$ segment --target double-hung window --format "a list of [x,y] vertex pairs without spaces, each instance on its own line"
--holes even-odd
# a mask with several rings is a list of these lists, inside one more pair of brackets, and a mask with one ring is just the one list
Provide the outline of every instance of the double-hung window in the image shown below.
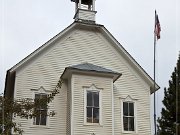
[[87,99],[86,104],[86,122],[89,123],[99,123],[100,121],[100,114],[99,99],[99,95],[100,97],[99,91],[87,91],[86,94],[86,101]]
[[123,102],[123,123],[124,131],[135,131],[135,119],[134,106],[134,102]]
[[36,106],[34,112],[35,110],[36,117],[34,118],[33,125],[46,125],[47,121],[47,99],[46,101],[47,97],[47,94],[35,94],[35,104]]

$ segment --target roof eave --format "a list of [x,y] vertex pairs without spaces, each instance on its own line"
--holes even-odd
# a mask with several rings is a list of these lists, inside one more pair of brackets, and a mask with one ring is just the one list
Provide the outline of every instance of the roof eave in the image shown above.
[[[153,80],[145,71],[135,60],[125,49],[113,36],[103,25],[97,24],[93,24],[84,22],[80,22],[76,21],[74,22],[58,34],[44,44],[29,55],[14,66],[9,70],[9,72],[13,72],[18,70],[19,69],[24,65],[28,64],[32,59],[33,58],[39,55],[39,53],[48,48],[48,46],[67,33],[73,29],[75,25],[76,26],[78,27],[81,26],[90,26],[99,29],[102,34],[104,34],[107,38],[111,40],[118,50],[123,52],[124,53],[120,53],[128,60],[130,60],[129,64],[130,63],[132,63],[133,66],[141,75],[146,80],[148,84],[150,84],[151,91],[151,95],[154,91],[153,89],[152,91],[153,85]],[[156,90],[158,90],[160,88],[156,83]]]
[[21,67],[26,64],[30,61],[31,61],[31,59],[35,57],[41,52],[49,47],[49,45],[53,43],[58,39],[62,37],[72,30],[74,27],[75,29],[75,26],[79,27],[80,26],[89,26],[99,28],[99,27],[103,27],[103,25],[98,24],[94,24],[85,22],[81,22],[75,21],[67,27],[55,36],[49,40],[37,49],[30,54],[15,65],[11,68],[8,70],[12,72],[12,71],[16,71]]
[[55,36],[49,40],[45,43],[30,54],[15,65],[10,69],[8,70],[12,72],[12,71],[16,71],[17,70],[21,67],[26,64],[30,61],[31,61],[32,58],[36,57],[39,53],[48,48],[50,44],[54,43],[57,39],[61,38],[62,36],[67,34],[76,24],[74,21],[72,24],[71,24]]
[[[154,84],[154,81],[148,74],[136,61],[126,50],[115,38],[103,25],[100,30],[104,33],[105,33],[104,35],[111,40],[112,44],[113,42],[115,46],[116,44],[116,48],[121,51],[124,53],[122,53],[125,59],[130,60],[130,62],[129,62],[136,70],[137,71],[139,72],[142,77],[146,80],[147,84],[151,85],[150,86],[150,92],[151,94],[154,93],[154,89],[153,91],[154,87],[153,88]],[[159,88],[160,90],[160,88],[156,82],[155,86],[156,92]]]
[[152,94],[156,92],[156,91],[160,89],[160,86],[156,84],[154,89],[154,83],[153,83],[150,88],[150,94]]
[[83,74],[99,75],[110,77],[112,77],[114,83],[122,74],[120,73],[113,73],[98,71],[90,71],[79,69],[74,68],[70,67],[66,67],[63,73],[60,78],[64,80],[64,79],[68,79],[69,76],[74,73]]

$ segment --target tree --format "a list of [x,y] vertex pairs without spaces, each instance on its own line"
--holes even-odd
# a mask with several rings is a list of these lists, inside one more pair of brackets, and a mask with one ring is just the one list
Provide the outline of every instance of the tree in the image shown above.
[[[28,98],[24,98],[16,100],[10,99],[7,97],[0,96],[0,134],[6,135],[10,135],[12,129],[14,133],[22,134],[23,132],[23,130],[21,129],[19,124],[15,121],[13,121],[13,117],[12,116],[28,119],[30,119],[34,118],[39,115],[40,112],[36,110],[38,109],[35,108],[40,108],[42,105],[48,108],[48,103],[52,102],[53,98],[54,100],[55,95],[59,93],[59,89],[60,89],[62,85],[62,81],[60,79],[51,94],[48,94],[46,98],[38,99],[37,100]],[[50,117],[55,115],[55,113],[54,111],[50,111],[47,115],[47,112],[45,115]]]
[[177,109],[176,104],[177,103],[176,98],[176,90],[179,90],[180,87],[178,82],[180,82],[180,55],[179,58],[177,62],[177,66],[174,70],[171,77],[171,80],[169,80],[169,85],[168,89],[166,88],[164,88],[164,98],[162,102],[164,106],[162,109],[161,113],[161,117],[159,117],[157,121],[158,123],[158,135],[175,135],[176,131],[176,113]]

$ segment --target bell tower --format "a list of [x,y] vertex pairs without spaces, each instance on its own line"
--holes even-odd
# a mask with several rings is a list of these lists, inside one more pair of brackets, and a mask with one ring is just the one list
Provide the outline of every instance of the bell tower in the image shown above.
[[75,15],[74,17],[75,21],[86,22],[95,23],[95,13],[96,15],[95,6],[95,0],[72,0],[70,1],[75,2]]

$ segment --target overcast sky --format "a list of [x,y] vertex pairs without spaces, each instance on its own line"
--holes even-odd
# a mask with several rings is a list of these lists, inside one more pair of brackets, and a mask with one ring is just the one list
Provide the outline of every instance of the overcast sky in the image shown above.
[[[157,43],[156,73],[157,82],[161,88],[157,93],[157,109],[160,113],[161,101],[163,98],[163,89],[168,86],[168,82],[176,64],[180,47],[180,0],[105,0],[96,0],[96,23],[104,25],[133,57],[145,70],[153,79],[153,42],[154,20],[154,12],[156,8],[159,18],[162,30],[161,33],[161,39]],[[4,88],[6,71],[54,36],[60,32],[74,21],[73,17],[75,13],[75,5],[69,0],[0,0],[0,92],[3,92]]]

